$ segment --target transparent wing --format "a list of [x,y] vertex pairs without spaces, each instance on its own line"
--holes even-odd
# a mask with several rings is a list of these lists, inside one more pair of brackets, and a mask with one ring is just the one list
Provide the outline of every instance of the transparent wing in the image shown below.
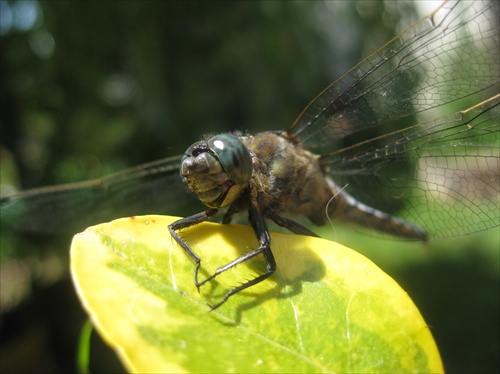
[[458,236],[499,226],[500,160],[500,94],[493,98],[467,110],[451,114],[426,123],[420,124],[323,156],[323,160],[330,170],[330,174],[339,186],[344,186],[357,199],[383,211],[393,213],[426,229],[431,238]]
[[89,226],[121,217],[145,214],[162,214],[179,215],[192,214],[199,205],[194,195],[188,193],[179,176],[180,155],[145,164],[92,181],[36,189],[5,197],[0,200],[0,218],[3,223],[22,231],[45,232],[63,232],[74,233],[82,230]]
[[447,1],[431,15],[423,19],[392,40],[354,67],[328,87],[309,104],[290,129],[290,133],[298,137],[302,145],[319,154],[328,153],[335,149],[417,123],[414,115],[420,114],[421,118],[431,119],[443,114],[439,108],[454,101],[457,106],[455,110],[463,109],[494,96],[499,91],[499,58],[498,1]]
[[321,155],[330,176],[338,186],[363,203],[420,225],[428,231],[431,238],[457,236],[493,227],[499,225],[499,98],[499,13],[498,2],[476,1],[448,1],[432,14],[405,31],[352,69],[320,94],[304,111],[288,132],[299,138],[301,145]]

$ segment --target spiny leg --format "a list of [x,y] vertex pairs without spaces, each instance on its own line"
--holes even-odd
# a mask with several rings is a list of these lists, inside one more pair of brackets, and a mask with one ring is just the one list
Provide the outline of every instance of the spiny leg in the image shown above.
[[245,289],[261,282],[273,274],[276,269],[276,263],[270,247],[270,236],[263,216],[257,207],[249,207],[249,220],[259,242],[259,248],[256,249],[242,256],[217,270],[207,281],[213,278],[219,274],[261,253],[263,254],[266,262],[266,272],[228,291],[219,303],[211,306],[212,310],[214,310],[223,304],[233,295]]
[[198,282],[198,274],[201,264],[201,259],[190,247],[177,233],[177,229],[178,230],[190,227],[203,222],[216,215],[218,211],[217,209],[212,209],[187,217],[183,218],[174,222],[167,227],[172,237],[184,250],[193,260],[195,262],[194,281],[195,284],[198,289],[205,281],[201,283]]
[[265,214],[267,217],[280,226],[283,227],[296,234],[310,236],[318,237],[318,235],[313,232],[306,227],[292,220],[279,216],[271,211],[266,211]]

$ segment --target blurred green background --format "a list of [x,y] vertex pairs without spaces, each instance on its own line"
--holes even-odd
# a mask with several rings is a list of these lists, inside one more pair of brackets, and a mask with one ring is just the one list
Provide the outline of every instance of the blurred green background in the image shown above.
[[[203,134],[234,130],[257,131],[286,129],[314,97],[332,81],[367,54],[419,18],[418,10],[436,8],[432,2],[360,1],[293,2],[271,1],[122,1],[0,1],[0,50],[1,160],[2,194],[11,192],[14,184],[23,189],[95,178],[130,166],[181,153]],[[500,367],[499,308],[499,229],[465,238],[433,242],[428,246],[381,240],[327,225],[320,233],[365,254],[400,283],[416,303],[433,332],[448,372],[498,372]],[[67,273],[70,236],[45,237],[1,233],[1,340],[0,363],[2,372],[75,372],[77,339],[85,318]],[[121,370],[115,356],[94,335],[90,369],[95,372]]]

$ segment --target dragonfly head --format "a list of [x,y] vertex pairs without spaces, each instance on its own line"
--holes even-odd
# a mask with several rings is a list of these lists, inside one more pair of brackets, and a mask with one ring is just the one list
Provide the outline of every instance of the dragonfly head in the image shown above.
[[231,204],[247,184],[252,175],[252,157],[248,149],[238,137],[227,134],[221,134],[202,141],[196,142],[187,149],[181,162],[180,173],[183,180],[191,191],[197,194],[201,202],[212,208],[221,208]]

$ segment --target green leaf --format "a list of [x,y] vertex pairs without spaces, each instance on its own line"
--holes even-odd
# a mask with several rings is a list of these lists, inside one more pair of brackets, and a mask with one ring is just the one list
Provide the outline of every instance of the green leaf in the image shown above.
[[[262,257],[258,257],[226,272],[202,287],[199,294],[193,283],[194,263],[170,237],[167,227],[176,217],[145,216],[122,219],[90,228],[74,237],[71,250],[71,269],[77,291],[97,330],[116,351],[127,369],[136,372],[443,372],[440,357],[428,327],[410,298],[393,280],[363,256],[334,242],[318,238],[272,233],[272,249],[279,268],[271,278],[233,296],[219,308],[211,312],[207,303],[215,303],[231,288],[253,277],[265,268]],[[205,223],[181,231],[181,235],[202,258],[202,276],[211,275],[215,269],[257,246],[253,231],[248,226]]]
[[77,353],[77,367],[78,373],[83,374],[90,373],[89,367],[91,338],[93,327],[90,321],[87,318],[87,320],[82,327],[78,344]]

